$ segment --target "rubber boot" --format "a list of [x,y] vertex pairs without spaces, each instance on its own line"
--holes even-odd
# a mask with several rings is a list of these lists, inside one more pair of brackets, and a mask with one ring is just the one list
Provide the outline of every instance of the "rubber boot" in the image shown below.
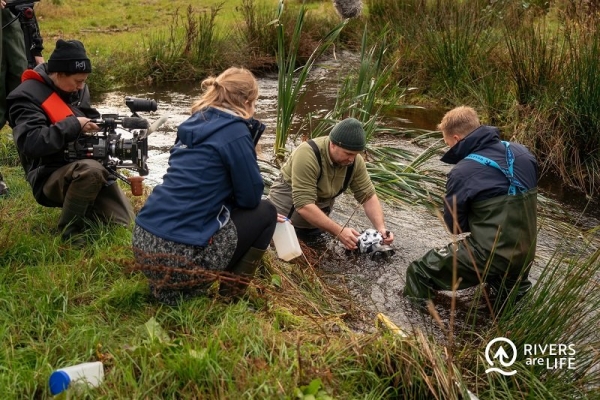
[[[251,247],[241,258],[236,264],[226,269],[226,272],[237,275],[247,280],[254,276],[256,270],[260,264],[263,256],[265,254],[266,250]],[[225,296],[231,296],[243,293],[248,285],[246,282],[236,282],[226,281],[221,283],[220,295]]]
[[61,216],[59,220],[58,226],[62,233],[62,240],[70,243],[75,247],[83,247],[86,243],[85,235],[84,234],[85,228],[84,219],[89,206],[89,202],[67,195],[63,203]]

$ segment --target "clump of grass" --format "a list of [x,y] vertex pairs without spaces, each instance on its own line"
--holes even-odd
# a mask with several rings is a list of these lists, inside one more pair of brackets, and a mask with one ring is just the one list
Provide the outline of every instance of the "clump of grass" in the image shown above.
[[427,67],[429,75],[432,79],[431,86],[432,94],[435,95],[444,93],[444,97],[452,97],[459,98],[465,95],[464,88],[466,83],[470,83],[474,77],[474,60],[480,60],[497,44],[494,36],[490,34],[489,28],[493,18],[486,10],[469,4],[443,1],[430,8],[422,20],[424,25],[429,26],[420,31],[419,42],[423,44],[424,63]]
[[515,97],[520,105],[539,104],[547,89],[552,87],[560,69],[564,64],[565,53],[563,44],[555,31],[549,29],[544,22],[537,24],[533,23],[522,26],[516,30],[506,26],[504,38],[510,61],[509,66],[510,74],[513,80],[516,91]]
[[213,71],[218,70],[223,64],[228,62],[227,58],[223,56],[223,43],[225,39],[218,37],[216,30],[216,19],[223,5],[222,3],[211,7],[209,11],[196,12],[190,4],[183,18],[177,11],[173,17],[167,33],[158,30],[143,46],[148,49],[145,55],[146,64],[144,76],[152,78],[152,82],[189,80],[208,75]]
[[266,66],[272,67],[275,63],[275,58],[277,50],[277,41],[276,26],[274,22],[277,18],[276,9],[264,4],[259,4],[254,0],[242,0],[240,9],[244,23],[237,25],[237,30],[241,45],[238,51],[242,52],[246,51],[249,54],[243,58],[248,58],[249,65],[253,65],[255,68],[260,69]]

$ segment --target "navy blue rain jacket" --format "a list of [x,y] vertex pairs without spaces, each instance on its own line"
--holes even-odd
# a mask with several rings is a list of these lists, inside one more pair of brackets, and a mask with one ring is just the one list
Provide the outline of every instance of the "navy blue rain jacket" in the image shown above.
[[164,239],[189,245],[206,246],[211,238],[229,219],[232,208],[254,209],[259,205],[263,193],[264,185],[256,159],[256,154],[247,119],[210,107],[195,113],[178,127],[178,139],[170,154],[169,166],[161,184],[156,186],[136,218],[136,224],[155,235]]
[[[510,183],[503,173],[496,168],[482,164],[474,160],[464,158],[473,152],[497,162],[500,166],[506,168],[506,147],[501,143],[499,130],[495,127],[482,125],[452,147],[440,160],[446,163],[456,164],[448,174],[447,178],[444,213],[444,219],[449,231],[457,233],[470,232],[468,216],[473,203],[488,199],[507,195]],[[537,187],[538,168],[536,159],[525,146],[511,141],[509,146],[514,154],[514,175],[528,190]],[[458,226],[454,225],[454,215]]]

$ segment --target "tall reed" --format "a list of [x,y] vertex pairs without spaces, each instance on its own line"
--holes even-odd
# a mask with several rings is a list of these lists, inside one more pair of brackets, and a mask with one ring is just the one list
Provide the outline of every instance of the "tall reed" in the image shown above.
[[343,21],[326,34],[317,46],[303,66],[297,67],[297,57],[299,52],[301,35],[307,10],[302,6],[297,17],[296,23],[289,44],[289,48],[286,48],[285,31],[283,24],[284,1],[280,0],[277,15],[277,29],[278,51],[277,55],[278,73],[278,102],[276,128],[276,135],[274,147],[274,152],[280,161],[285,157],[285,148],[287,140],[296,112],[296,108],[305,90],[305,84],[315,62],[335,42],[348,20]]
[[430,27],[422,30],[420,40],[424,46],[423,50],[429,75],[432,77],[431,88],[434,94],[442,94],[446,97],[452,97],[459,98],[465,95],[465,84],[471,82],[474,78],[474,64],[481,60],[496,45],[494,37],[489,34],[489,28],[491,21],[491,16],[483,10],[468,3],[439,1],[436,5],[437,8],[432,8],[424,19]]
[[344,118],[352,117],[362,122],[366,135],[368,144],[376,133],[381,133],[387,130],[378,124],[385,110],[402,107],[402,99],[403,91],[392,85],[390,77],[394,67],[384,63],[385,55],[389,49],[385,33],[371,46],[368,40],[368,29],[364,28],[359,52],[358,67],[344,68],[343,75],[334,104],[328,112],[314,123],[312,114],[308,116],[310,127],[310,137],[316,137],[324,135],[331,127]]
[[587,186],[587,193],[595,193],[600,186],[600,159],[597,152],[600,147],[600,139],[597,133],[600,129],[600,77],[598,63],[600,56],[600,34],[595,26],[585,29],[572,30],[568,38],[569,42],[569,60],[566,64],[567,68],[562,68],[561,78],[563,99],[559,110],[562,117],[559,121],[558,131],[563,134],[563,140],[568,140],[566,150],[564,164],[576,166],[575,173],[564,175],[578,177],[578,186]]

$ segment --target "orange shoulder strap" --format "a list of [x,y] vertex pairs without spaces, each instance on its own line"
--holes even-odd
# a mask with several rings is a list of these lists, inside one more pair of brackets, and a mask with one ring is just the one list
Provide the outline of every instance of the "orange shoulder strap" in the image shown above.
[[39,82],[43,85],[36,85],[36,88],[39,88],[39,92],[35,94],[37,99],[38,95],[41,95],[39,99],[40,105],[53,124],[62,120],[74,114],[72,110],[60,96],[46,84],[43,78],[35,70],[28,69],[23,72],[21,80],[23,82],[30,80],[34,80]]

